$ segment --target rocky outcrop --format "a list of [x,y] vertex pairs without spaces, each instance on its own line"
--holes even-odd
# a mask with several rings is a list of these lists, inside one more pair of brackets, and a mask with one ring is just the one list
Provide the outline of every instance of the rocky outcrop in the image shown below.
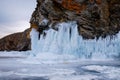
[[[30,22],[31,24],[31,28],[35,28],[39,31],[42,31],[43,29],[47,29],[50,27],[51,27],[56,30],[58,29],[55,26],[57,23],[71,21],[76,21],[78,25],[78,28],[79,34],[83,36],[83,38],[88,39],[92,39],[101,37],[105,37],[108,35],[115,35],[120,29],[120,1],[118,0],[37,0],[37,6],[35,10],[32,15]],[[43,28],[39,30],[39,27],[41,27]]]
[[31,42],[29,34],[30,30],[31,29],[28,29],[23,32],[17,33],[16,33],[9,35],[1,39],[0,40],[0,51],[24,51],[32,49],[31,48]]

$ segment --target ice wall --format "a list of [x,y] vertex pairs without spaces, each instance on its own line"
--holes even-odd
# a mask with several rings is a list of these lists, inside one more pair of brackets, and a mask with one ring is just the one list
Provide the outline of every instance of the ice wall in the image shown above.
[[77,26],[76,22],[72,21],[74,22],[64,22],[57,25],[56,26],[58,27],[58,31],[57,31],[53,29],[49,29],[48,31],[43,31],[47,34],[45,35],[47,36],[41,35],[39,40],[38,38],[38,34],[40,34],[34,29],[32,29],[31,33],[32,49],[33,54],[36,55],[46,53],[53,53],[61,55],[65,54],[68,55],[73,55],[78,58],[91,59],[91,58],[95,59],[99,59],[114,58],[119,58],[120,56],[120,33],[117,34],[115,38],[111,39],[109,38],[111,37],[104,38],[106,39],[102,39],[100,38],[99,40],[93,39],[95,40],[83,40],[81,36],[79,36],[77,28]]

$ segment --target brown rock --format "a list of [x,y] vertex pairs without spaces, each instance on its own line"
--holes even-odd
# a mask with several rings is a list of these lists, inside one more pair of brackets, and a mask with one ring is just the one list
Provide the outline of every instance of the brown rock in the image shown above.
[[82,10],[86,9],[86,5],[84,4],[81,5],[80,3],[76,3],[78,2],[74,0],[62,0],[61,2],[57,0],[53,0],[55,1],[60,4],[60,5],[66,9],[73,11],[76,11],[76,13],[80,13]]
[[29,31],[30,33],[30,29],[25,30],[24,32],[16,33],[9,35],[1,39],[0,40],[0,51],[26,51],[31,49],[31,45],[30,38],[29,33],[30,35]]
[[[56,30],[59,30],[55,27],[56,23],[71,21],[77,21],[78,25],[78,28],[79,34],[83,36],[83,38],[95,38],[95,37],[99,38],[100,36],[105,37],[108,35],[113,35],[117,33],[120,29],[120,10],[120,1],[118,0],[37,0],[37,6],[35,11],[34,11],[30,21],[31,24],[31,28],[37,27],[36,28],[41,26],[40,22],[46,19],[49,21],[47,25],[47,26],[52,25],[52,28]],[[36,26],[32,25],[35,24],[36,24]]]
[[[59,23],[60,22],[73,21],[77,21],[78,25],[79,25],[78,28],[79,33],[84,37],[84,36],[88,36],[84,38],[91,38],[92,35],[92,38],[96,38],[95,37],[99,38],[100,36],[105,37],[109,35],[113,35],[117,33],[120,29],[120,10],[120,1],[118,0],[37,0],[38,2],[37,7],[33,14],[35,14],[32,17],[30,22],[33,23],[36,21],[38,23],[39,23],[44,19],[48,19],[49,21],[48,27],[51,24]],[[54,28],[55,24],[53,27]],[[36,20],[33,20],[34,19]]]

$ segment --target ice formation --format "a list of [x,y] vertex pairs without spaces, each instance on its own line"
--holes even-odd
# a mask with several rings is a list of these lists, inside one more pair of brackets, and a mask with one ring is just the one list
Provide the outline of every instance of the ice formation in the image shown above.
[[120,33],[117,34],[115,38],[111,39],[108,37],[104,39],[100,38],[99,40],[93,39],[95,40],[85,40],[78,34],[77,25],[75,21],[71,21],[73,22],[66,22],[60,23],[56,25],[58,27],[58,31],[54,30],[55,29],[50,29],[46,31],[43,31],[47,34],[45,35],[47,36],[41,35],[39,40],[38,37],[39,32],[38,32],[34,29],[32,29],[31,34],[32,50],[33,54],[36,55],[46,53],[52,53],[62,55],[64,54],[69,55],[73,55],[78,58],[91,59],[104,59],[108,58],[109,59],[116,58],[120,57]]

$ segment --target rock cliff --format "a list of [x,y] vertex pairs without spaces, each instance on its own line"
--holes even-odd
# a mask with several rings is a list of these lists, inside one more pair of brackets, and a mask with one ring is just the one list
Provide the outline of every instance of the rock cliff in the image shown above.
[[[79,34],[83,36],[83,38],[88,39],[92,39],[101,37],[105,37],[109,35],[115,35],[120,29],[120,1],[118,0],[37,0],[37,6],[35,10],[32,15],[30,22],[31,24],[31,28],[35,28],[40,31],[41,31],[44,29],[49,29],[46,27],[51,26],[52,26],[52,28],[57,30],[57,28],[55,26],[57,23],[71,21],[77,21]],[[44,28],[40,29],[38,29],[40,26]]]
[[24,32],[16,33],[9,35],[1,39],[0,40],[0,51],[24,51],[32,49],[31,48],[31,43],[29,35],[30,29],[25,30]]

